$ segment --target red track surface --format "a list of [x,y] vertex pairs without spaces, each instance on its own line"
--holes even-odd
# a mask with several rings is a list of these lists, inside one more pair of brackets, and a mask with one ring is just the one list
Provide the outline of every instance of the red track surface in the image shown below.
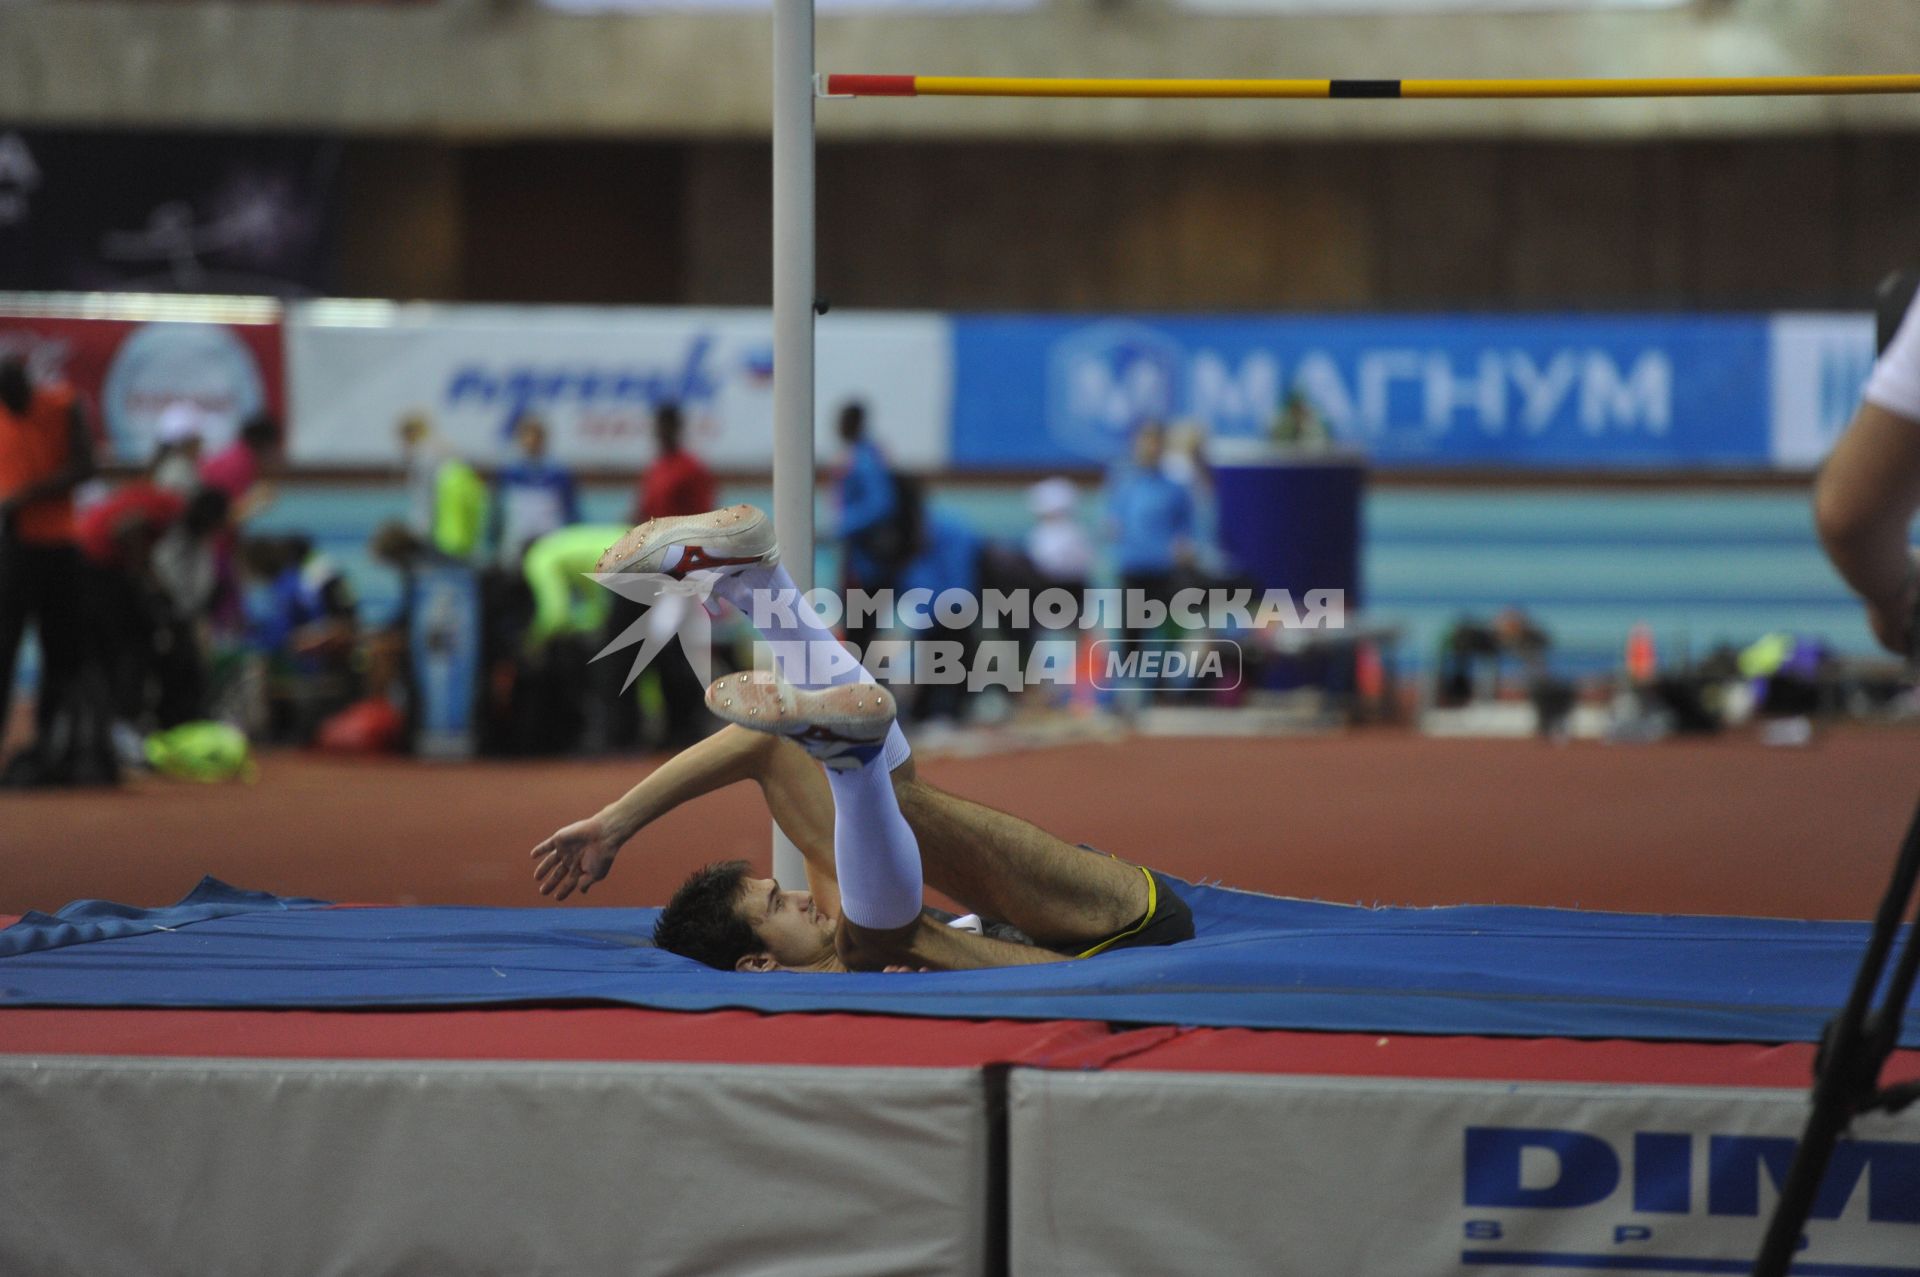
[[[1875,908],[1915,797],[1920,738],[1909,732],[1859,730],[1835,734],[1810,750],[1776,750],[1733,739],[1634,747],[1430,740],[1387,730],[1313,739],[1175,741],[1154,739],[922,763],[922,776],[956,792],[1029,818],[1054,832],[1175,873],[1257,890],[1330,900],[1422,905],[1491,902],[1641,911],[1864,918]],[[264,759],[258,784],[211,786],[146,782],[117,793],[0,794],[0,914],[58,907],[75,898],[102,897],[148,905],[173,902],[206,872],[239,886],[347,901],[538,905],[525,850],[559,824],[590,812],[640,776],[650,761],[443,765],[279,755]],[[590,904],[658,904],[694,864],[737,855],[765,861],[768,823],[756,793],[746,786],[688,806],[639,836]]]

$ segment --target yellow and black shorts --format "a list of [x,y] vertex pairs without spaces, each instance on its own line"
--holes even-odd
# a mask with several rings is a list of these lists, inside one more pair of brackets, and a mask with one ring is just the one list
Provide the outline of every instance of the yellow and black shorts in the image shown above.
[[1195,930],[1191,910],[1164,876],[1144,867],[1136,866],[1146,876],[1149,892],[1147,909],[1134,923],[1095,945],[1070,956],[1084,958],[1124,948],[1169,945],[1194,938]]

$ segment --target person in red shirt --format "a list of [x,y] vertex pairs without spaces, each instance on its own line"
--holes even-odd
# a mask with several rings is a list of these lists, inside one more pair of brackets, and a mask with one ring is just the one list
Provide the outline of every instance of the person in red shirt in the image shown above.
[[76,519],[76,539],[84,557],[88,658],[104,676],[114,718],[137,725],[143,722],[148,673],[154,663],[157,629],[151,580],[153,546],[183,518],[187,499],[149,481],[133,481],[119,487],[103,500],[83,511]]
[[706,465],[695,455],[683,447],[684,421],[679,404],[666,402],[656,408],[654,425],[657,448],[656,458],[643,474],[638,485],[632,522],[636,523],[655,518],[699,514],[717,507],[713,477]]
[[278,419],[266,412],[258,412],[242,423],[234,442],[200,462],[201,485],[222,491],[228,497],[234,522],[240,523],[258,513],[272,502],[274,494],[271,484],[265,481],[277,466],[282,454],[285,433]]
[[151,481],[137,480],[122,485],[75,518],[76,542],[92,564],[136,575],[142,572],[153,543],[185,513],[186,498]]
[[[683,446],[685,423],[680,405],[670,401],[657,405],[654,417],[656,455],[637,485],[633,521],[699,514],[717,507],[714,478],[704,462]],[[666,748],[678,750],[698,741],[712,725],[703,707],[704,689],[675,644],[654,661],[660,683]],[[608,743],[618,747],[628,744],[639,729],[636,700],[630,698],[612,711]],[[604,633],[610,641],[642,613],[639,605],[617,598]],[[678,610],[689,605],[685,599],[663,602],[654,622],[669,629],[679,624]],[[605,694],[618,698],[618,662],[608,661]]]
[[29,621],[40,636],[44,672],[35,717],[40,738],[51,739],[53,722],[74,689],[81,639],[78,557],[74,542],[73,488],[93,473],[91,437],[73,390],[60,382],[34,383],[22,358],[10,356],[0,360],[0,735],[8,721],[19,647]]

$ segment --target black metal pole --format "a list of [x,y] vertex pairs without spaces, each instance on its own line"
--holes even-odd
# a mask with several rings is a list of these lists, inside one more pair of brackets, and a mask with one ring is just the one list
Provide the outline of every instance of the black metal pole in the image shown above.
[[1920,809],[1916,809],[1849,997],[1839,1016],[1828,1025],[1817,1060],[1811,1111],[1753,1271],[1755,1277],[1786,1277],[1835,1143],[1856,1114],[1872,1104],[1878,1089],[1880,1070],[1897,1041],[1906,996],[1910,993],[1920,958],[1920,927],[1910,934],[1886,1004],[1874,1013],[1871,1004],[1920,874]]

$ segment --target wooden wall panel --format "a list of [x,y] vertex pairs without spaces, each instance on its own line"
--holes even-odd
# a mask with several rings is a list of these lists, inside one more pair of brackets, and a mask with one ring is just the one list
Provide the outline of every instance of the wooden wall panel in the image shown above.
[[1384,270],[1373,303],[1394,297],[1397,305],[1412,308],[1498,305],[1509,293],[1506,266],[1506,177],[1501,148],[1489,145],[1425,144],[1381,149],[1381,257]]
[[1839,147],[1830,139],[1786,142],[1694,143],[1682,145],[1694,268],[1689,303],[1726,306],[1815,305],[1840,295],[1839,249],[1840,193]]
[[1656,251],[1649,239],[1645,184],[1649,167],[1637,149],[1607,146],[1508,147],[1505,157],[1506,233],[1504,237],[1507,287],[1502,301],[1518,307],[1559,307],[1576,303],[1607,306],[1640,305],[1657,290]]
[[1842,217],[1838,226],[1841,284],[1850,293],[1873,289],[1886,274],[1899,267],[1920,268],[1920,137],[1854,137],[1843,142]]
[[[1857,305],[1892,265],[1920,262],[1920,136],[1646,144],[1474,142],[1374,145],[959,143],[856,142],[823,146],[818,169],[819,290],[836,305],[870,308],[1087,310],[1697,308]],[[478,145],[389,142],[349,146],[341,234],[343,292],[483,300],[765,305],[771,294],[770,157],[764,142]]]
[[463,153],[462,174],[464,217],[463,291],[470,297],[504,301],[673,304],[684,296],[682,215],[685,149],[667,145],[518,143],[470,148]]
[[765,142],[712,143],[690,148],[683,194],[682,245],[683,268],[681,302],[714,305],[765,306],[771,301],[771,149]]
[[387,143],[345,147],[342,162],[340,212],[337,222],[335,292],[343,296],[406,299],[432,299],[462,296],[462,260],[465,246],[458,152],[447,146],[427,143]]

